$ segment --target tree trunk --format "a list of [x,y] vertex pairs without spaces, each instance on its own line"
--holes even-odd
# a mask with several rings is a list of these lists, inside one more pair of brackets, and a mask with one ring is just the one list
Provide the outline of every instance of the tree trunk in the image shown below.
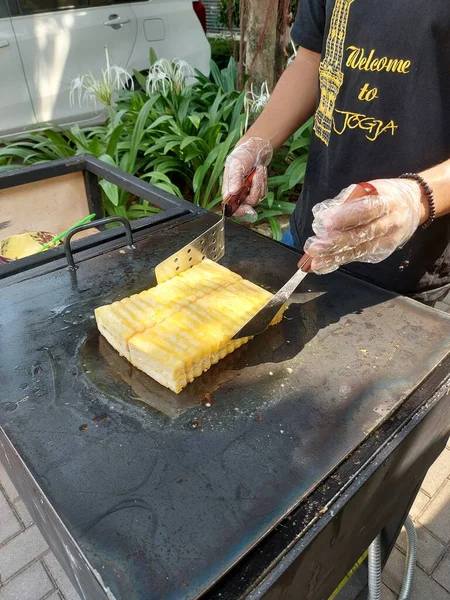
[[292,0],[241,0],[241,42],[243,46],[245,37],[245,55],[245,71],[257,89],[266,80],[271,91],[284,70],[286,63],[286,48],[289,42],[288,36],[289,32],[289,18],[292,7]]
[[245,65],[245,69],[255,87],[259,88],[265,80],[267,82],[271,91],[275,83],[275,65],[277,42],[278,8],[278,0],[240,0],[246,5],[245,28],[244,28],[246,40]]
[[239,16],[240,30],[239,54],[238,77],[238,86],[241,91],[243,88],[244,82],[244,78],[246,71],[245,66],[246,58],[246,54],[245,50],[246,46],[245,42],[246,36],[247,3],[247,0],[240,0]]
[[278,0],[277,38],[276,42],[275,61],[275,82],[278,81],[286,66],[286,62],[288,57],[286,50],[290,41],[289,32],[289,19],[292,2],[291,0]]

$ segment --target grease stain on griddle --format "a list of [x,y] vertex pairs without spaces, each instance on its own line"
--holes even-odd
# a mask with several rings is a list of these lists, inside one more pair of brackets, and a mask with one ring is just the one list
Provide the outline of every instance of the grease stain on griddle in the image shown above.
[[[202,431],[218,427],[229,428],[242,419],[254,420],[256,413],[260,414],[264,408],[281,400],[291,388],[295,380],[293,368],[289,367],[290,361],[294,361],[308,339],[305,335],[305,321],[300,317],[301,309],[300,305],[292,305],[288,312],[289,320],[283,320],[281,324],[271,328],[222,360],[188,386],[178,395],[160,385],[120,356],[99,333],[94,325],[80,346],[79,355],[85,379],[99,391],[98,399],[119,400],[121,412],[129,412],[131,408],[145,410],[144,404],[152,408],[152,425],[165,427],[187,413],[196,411],[190,420],[183,419],[182,429],[192,429],[192,419],[201,417]],[[235,390],[240,392],[239,404],[229,402]],[[255,387],[264,392],[256,396],[254,392]]]
[[195,429],[202,431],[202,424],[201,419],[197,418],[194,418],[191,422],[192,428]]
[[33,366],[33,375],[37,375],[38,376],[42,374],[43,372],[43,370],[39,363]]
[[202,402],[202,403],[205,407],[209,408],[213,406],[215,402],[213,394],[209,392],[206,392],[203,397]]
[[106,414],[102,414],[94,417],[93,420],[96,423],[102,423],[106,421],[107,417],[107,415]]

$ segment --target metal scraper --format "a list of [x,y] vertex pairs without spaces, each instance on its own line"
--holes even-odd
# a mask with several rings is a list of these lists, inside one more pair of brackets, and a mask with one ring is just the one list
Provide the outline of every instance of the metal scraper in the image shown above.
[[256,168],[253,168],[247,175],[242,186],[235,194],[231,194],[224,198],[222,205],[222,215],[219,221],[191,242],[170,256],[155,267],[155,273],[158,285],[168,280],[199,263],[206,258],[217,262],[224,256],[225,250],[225,238],[224,233],[225,217],[231,217],[237,209],[241,202],[241,198],[242,194],[250,189],[251,184]]
[[[305,253],[300,260],[298,266],[298,270],[276,294],[234,335],[232,339],[236,339],[255,336],[265,331],[269,326],[274,318],[289,298],[309,272],[311,265],[312,259],[309,255]],[[347,202],[365,197],[377,193],[375,187],[369,183],[358,183],[346,201]]]

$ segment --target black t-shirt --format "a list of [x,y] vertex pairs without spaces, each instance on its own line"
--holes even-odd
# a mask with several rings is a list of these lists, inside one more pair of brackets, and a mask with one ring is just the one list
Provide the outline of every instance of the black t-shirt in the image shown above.
[[[316,111],[307,171],[301,198],[290,222],[295,244],[301,249],[312,232],[312,207],[319,202],[332,197],[349,184],[372,179],[396,177],[405,172],[418,172],[450,158],[450,0],[301,0],[292,34],[293,42],[322,55],[319,73],[319,101]],[[419,229],[404,247],[379,264],[354,263],[345,266],[345,270],[387,289],[428,301],[438,299],[450,286],[450,215],[437,219],[427,230]]]

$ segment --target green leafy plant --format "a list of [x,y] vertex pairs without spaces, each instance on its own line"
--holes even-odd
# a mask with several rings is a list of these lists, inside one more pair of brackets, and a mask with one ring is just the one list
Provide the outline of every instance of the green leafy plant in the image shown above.
[[240,0],[221,0],[220,2],[218,20],[218,24],[226,28],[232,27],[237,28],[239,27],[240,17]]
[[211,50],[211,57],[215,64],[221,69],[226,68],[231,57],[234,57],[239,62],[239,41],[228,37],[217,37],[209,39]]
[[[107,106],[109,117],[104,125],[82,129],[76,126],[60,131],[50,128],[29,134],[0,148],[0,169],[9,169],[25,164],[33,164],[88,153],[111,165],[137,176],[170,193],[189,200],[212,211],[221,203],[221,181],[226,158],[249,124],[259,114],[269,97],[266,89],[257,92],[251,88],[249,95],[238,90],[236,62],[231,58],[223,70],[212,62],[210,77],[193,71],[180,61],[161,61],[151,49],[149,56],[149,72],[147,76],[140,73],[133,73],[140,89],[115,84],[113,95],[98,95],[97,102],[110,102]],[[268,221],[274,238],[280,238],[279,217],[292,212],[304,176],[311,132],[311,122],[307,122],[275,155],[270,167],[268,196],[258,208],[260,221]],[[100,181],[105,212],[134,219],[153,214],[158,209],[105,181]],[[194,74],[196,79],[192,85],[186,85]],[[116,72],[108,63],[111,76]],[[85,79],[83,85],[87,86],[90,81]]]

